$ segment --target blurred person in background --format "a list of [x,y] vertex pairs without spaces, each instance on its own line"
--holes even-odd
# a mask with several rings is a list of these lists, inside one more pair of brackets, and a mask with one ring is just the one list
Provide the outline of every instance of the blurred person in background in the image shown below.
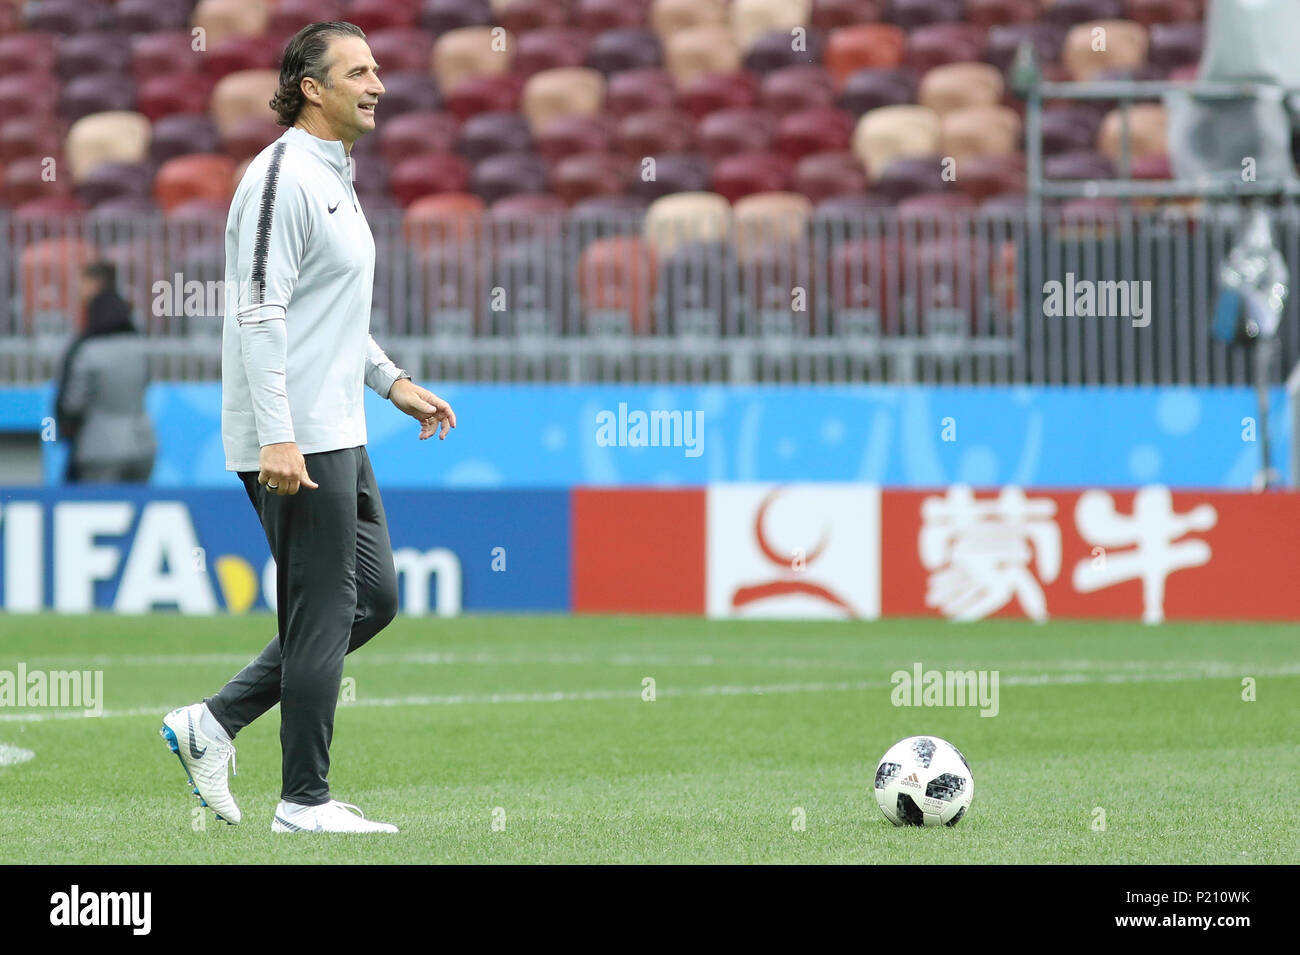
[[148,382],[147,358],[141,338],[130,318],[130,306],[116,289],[116,268],[106,261],[87,265],[81,276],[81,297],[86,321],[65,355],[55,404],[57,432],[71,442],[65,480],[70,483],[147,482],[152,471],[156,452],[155,433],[143,405]]

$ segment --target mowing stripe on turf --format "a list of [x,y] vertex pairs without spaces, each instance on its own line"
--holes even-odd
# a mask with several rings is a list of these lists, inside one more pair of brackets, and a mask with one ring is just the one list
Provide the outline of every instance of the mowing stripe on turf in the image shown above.
[[[1256,678],[1300,676],[1300,663],[1273,668],[1260,668],[1229,664],[1209,664],[1201,668],[1167,672],[1086,674],[1082,673],[1053,674],[1049,673],[1013,674],[1000,677],[1000,686],[1119,684],[1151,682],[1178,682],[1234,678],[1246,674]],[[641,700],[641,687],[567,691],[444,695],[415,695],[381,698],[366,698],[345,704],[341,708],[565,702],[612,700]],[[760,685],[725,685],[679,688],[661,685],[656,689],[659,697],[697,697],[836,692],[882,689],[895,685],[889,681],[873,680],[808,683],[783,683]],[[0,713],[0,722],[40,722],[65,719],[97,719],[165,714],[173,707],[172,703],[117,710],[106,709],[98,716],[86,716],[82,710],[29,713]]]

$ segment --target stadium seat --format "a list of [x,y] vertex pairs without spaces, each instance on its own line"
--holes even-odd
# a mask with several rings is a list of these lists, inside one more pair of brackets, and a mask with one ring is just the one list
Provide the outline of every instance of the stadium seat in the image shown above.
[[50,78],[54,71],[58,37],[53,33],[28,31],[0,36],[0,77],[15,74],[38,75]]
[[63,237],[39,240],[23,247],[19,257],[24,327],[30,332],[42,316],[57,315],[66,322],[66,316],[78,313],[78,290],[77,277],[88,263],[96,259],[96,251],[92,245],[78,238]]
[[121,196],[121,197],[106,199],[94,205],[87,217],[88,224],[93,225],[100,223],[114,224],[149,219],[157,215],[160,210],[151,196]]
[[1043,110],[1041,123],[1043,155],[1053,155],[1066,152],[1091,149],[1097,141],[1100,121],[1095,110],[1085,107],[1066,106]]
[[287,44],[288,40],[303,27],[313,22],[326,21],[335,21],[346,19],[343,14],[343,7],[339,0],[275,0],[271,10],[265,30],[266,35],[280,43],[282,47]]
[[649,0],[574,0],[570,21],[596,33],[614,29],[627,28],[641,28],[648,24]]
[[1022,153],[1006,155],[971,156],[960,163],[955,184],[958,190],[978,203],[985,203],[993,197],[1008,195],[1022,195],[1026,188],[1025,159]]
[[814,204],[831,197],[866,192],[868,185],[867,176],[858,158],[848,151],[816,153],[802,158],[795,167],[792,179],[792,189],[808,198]]
[[151,80],[161,76],[189,72],[199,73],[204,68],[203,54],[192,49],[192,38],[188,32],[179,31],[149,34],[133,37],[131,43],[131,73],[137,84],[142,88]]
[[404,158],[391,169],[388,179],[390,194],[404,207],[422,197],[444,192],[466,192],[471,172],[468,163],[458,155],[443,152],[415,155]]
[[828,38],[824,55],[824,64],[838,84],[843,84],[852,73],[867,69],[892,69],[902,65],[907,42],[906,35],[902,29],[891,24],[871,23],[834,29]]
[[96,166],[103,162],[138,163],[147,159],[150,139],[150,123],[146,117],[138,113],[122,111],[92,114],[79,119],[70,126],[63,150],[74,183],[78,182]]
[[262,36],[255,37],[231,36],[209,45],[207,52],[202,55],[205,70],[215,81],[231,73],[246,70],[278,70],[282,46],[273,39]]
[[473,169],[470,179],[470,190],[489,204],[503,197],[519,193],[540,193],[548,191],[549,171],[544,160],[534,153],[503,153],[483,159]]
[[767,151],[772,147],[776,139],[778,121],[775,115],[765,110],[753,108],[719,109],[700,120],[697,129],[698,151],[715,163],[724,158],[741,153]]
[[730,23],[735,45],[743,53],[747,52],[758,38],[765,34],[779,32],[785,34],[788,43],[795,28],[807,28],[811,9],[811,0],[731,0],[730,11]]
[[555,164],[549,180],[550,191],[570,205],[582,200],[601,195],[620,195],[624,193],[630,180],[634,164],[627,157],[603,152],[591,152],[568,156]]
[[127,73],[130,65],[131,51],[128,37],[119,34],[84,33],[61,37],[57,45],[54,73],[64,82],[79,76],[95,73]]
[[6,119],[0,125],[0,166],[19,158],[53,156],[63,151],[67,127],[56,116],[28,116],[18,116]]
[[696,76],[681,88],[678,99],[682,109],[699,119],[719,109],[749,107],[757,103],[757,83],[752,75],[742,72],[723,74],[709,73]]
[[210,110],[218,128],[223,134],[241,119],[251,115],[275,119],[275,115],[269,104],[278,87],[278,70],[248,70],[229,74],[219,80],[213,87]]
[[136,103],[134,82],[126,74],[110,73],[95,73],[72,78],[62,86],[59,98],[59,115],[69,123],[93,113],[115,111],[134,110]]
[[455,116],[447,112],[427,110],[404,113],[385,120],[377,132],[381,153],[391,166],[406,156],[422,153],[445,152],[454,151],[461,124]]
[[402,217],[402,231],[405,241],[421,253],[435,246],[451,243],[475,243],[480,238],[485,205],[480,197],[462,192],[445,192],[416,198],[408,205]]
[[933,110],[941,116],[949,111],[970,106],[991,106],[1000,103],[1004,94],[1005,86],[1001,72],[989,64],[980,62],[949,63],[931,70],[923,76],[919,87],[917,102]]
[[614,148],[623,154],[638,159],[656,154],[690,152],[697,147],[697,127],[692,117],[681,111],[669,108],[654,108],[625,116],[618,122],[613,141]]
[[771,191],[751,194],[735,201],[732,210],[732,227],[738,261],[744,262],[765,246],[803,241],[813,205],[802,193]]
[[0,116],[7,118],[22,116],[46,118],[55,114],[59,98],[58,85],[51,75],[37,74],[32,76],[22,75],[0,76]]
[[152,162],[159,164],[174,157],[191,153],[214,153],[220,151],[220,135],[212,118],[206,115],[177,114],[159,118],[152,125],[149,147],[149,157]]
[[965,19],[962,0],[892,0],[889,21],[910,32],[929,25],[941,23],[961,22]]
[[1201,22],[1204,13],[1202,0],[1128,0],[1127,18],[1149,28],[1155,24],[1165,24],[1195,22]]
[[[1135,103],[1130,107],[1129,148],[1131,157],[1140,158],[1165,155],[1168,145],[1165,110],[1163,105],[1154,103]],[[1098,152],[1112,160],[1118,168],[1121,147],[1122,125],[1122,112],[1116,109],[1107,114],[1101,126],[1096,145]]]
[[742,54],[734,42],[730,28],[717,24],[705,24],[676,32],[668,39],[664,52],[664,62],[679,92],[691,85],[692,81],[707,75],[730,74],[740,69]]
[[[669,194],[680,192],[700,192],[708,190],[712,172],[711,165],[706,157],[693,153],[659,154],[643,159],[641,167],[632,185],[632,192],[651,202]],[[653,160],[653,166],[647,164],[648,158]],[[649,171],[653,169],[653,177],[649,177]]]
[[762,34],[754,40],[742,57],[742,64],[745,69],[761,77],[776,71],[792,67],[821,65],[824,54],[824,42],[820,31],[808,31],[799,37],[800,42],[796,44],[788,32],[775,32]]
[[163,31],[183,31],[188,25],[192,4],[191,0],[117,0],[112,10],[112,25],[115,30],[126,35],[148,34]]
[[678,98],[672,77],[663,69],[645,69],[628,71],[608,77],[605,100],[605,111],[618,118],[656,108],[671,108],[677,105]]
[[237,163],[260,153],[266,146],[280,138],[285,131],[285,127],[279,125],[275,120],[260,116],[247,116],[233,123],[221,136],[222,152]]
[[823,30],[829,30],[847,26],[883,21],[888,5],[886,0],[812,0],[809,21],[810,26]]
[[757,152],[727,156],[713,166],[711,181],[711,191],[734,203],[747,196],[765,192],[785,192],[789,187],[794,166],[788,157],[775,153]]
[[489,156],[510,152],[526,152],[533,148],[533,136],[527,119],[518,113],[508,112],[488,112],[471,117],[461,126],[455,142],[455,151],[474,164]]
[[779,116],[808,109],[835,105],[835,93],[834,84],[829,72],[820,66],[799,65],[784,68],[768,73],[761,82],[759,93],[759,102],[762,107]]
[[[1087,81],[1102,71],[1136,69],[1146,64],[1148,39],[1146,29],[1139,24],[1124,20],[1083,22],[1071,27],[1066,37],[1061,60],[1075,81]],[[1094,34],[1095,30],[1104,30],[1106,41],[1103,49],[1094,49]]]
[[193,154],[170,159],[159,167],[153,184],[155,200],[165,212],[189,200],[206,199],[229,203],[234,187],[233,179],[236,163],[227,156],[215,154]]
[[643,227],[643,236],[661,258],[668,256],[684,241],[718,241],[729,240],[731,236],[731,207],[725,198],[714,193],[702,191],[691,191],[662,196],[651,203],[646,211]]
[[543,70],[580,67],[584,64],[592,39],[585,30],[560,27],[533,31],[519,36],[512,60],[512,71],[526,79]]
[[739,284],[733,245],[729,242],[713,241],[687,242],[678,244],[671,254],[662,259],[656,294],[656,311],[662,333],[693,337],[700,336],[716,337],[733,331],[737,322],[734,313],[734,290]]
[[1040,63],[1055,64],[1061,60],[1065,33],[1064,29],[1056,25],[1039,21],[992,26],[987,30],[983,59],[1005,73],[1010,67],[1022,42],[1029,40]]
[[1131,175],[1134,180],[1166,180],[1174,178],[1169,157],[1164,154],[1152,154],[1134,158],[1131,163]]
[[[455,89],[445,97],[441,107],[463,122],[481,113],[517,112],[520,106],[524,82],[521,76],[514,74],[501,74],[468,77],[458,83]],[[405,105],[422,111],[437,107],[437,99],[427,95],[408,100]],[[422,77],[427,80],[432,84],[432,77]]]
[[1009,154],[1020,150],[1021,122],[1017,113],[1009,107],[992,105],[966,107],[949,112],[941,118],[940,152],[944,155],[956,159],[958,163],[972,156]]
[[386,89],[380,98],[377,114],[386,119],[410,112],[434,110],[444,108],[454,112],[449,103],[444,104],[437,80],[427,72],[418,71],[408,72],[384,71],[381,81]]
[[1125,0],[1053,0],[1043,14],[1047,20],[1067,28],[1079,23],[1107,20],[1118,20],[1124,17],[1126,4]]
[[941,123],[934,111],[922,106],[900,106],[883,107],[870,111],[859,118],[852,138],[852,150],[871,176],[878,176],[889,162],[899,157],[935,155],[938,151],[941,134]]
[[261,0],[199,0],[192,13],[190,22],[192,27],[204,30],[205,43],[209,49],[217,42],[230,36],[261,36],[265,31],[268,23],[271,4]]
[[829,292],[831,331],[834,335],[859,338],[865,336],[896,335],[899,331],[894,310],[901,279],[900,256],[897,240],[876,234],[863,235],[860,226],[851,231],[845,230],[850,238],[834,244],[825,274]]
[[536,150],[550,165],[570,156],[585,153],[600,153],[611,151],[613,135],[611,118],[602,114],[588,116],[576,115],[556,116],[535,136]]
[[654,0],[650,13],[650,24],[664,42],[674,34],[682,30],[704,25],[715,24],[721,25],[727,23],[728,12],[726,0]]
[[81,0],[41,0],[41,2],[27,4],[23,11],[25,30],[53,33],[64,36],[84,32],[99,33],[111,26],[111,8],[106,4]]
[[638,237],[620,236],[594,240],[588,244],[580,256],[578,270],[578,291],[585,325],[589,331],[610,330],[639,335],[650,333],[653,319],[652,306],[655,295],[657,268],[656,249]]
[[1031,22],[1040,16],[1043,8],[1038,0],[966,0],[964,10],[965,20],[978,27],[986,30],[995,26]]
[[954,184],[944,178],[945,168],[944,157],[937,155],[922,156],[914,155],[900,155],[885,161],[878,172],[870,171],[874,174],[873,190],[897,203],[913,196],[942,190]]
[[576,67],[541,71],[527,80],[522,97],[522,111],[528,119],[535,135],[542,130],[556,117],[575,115],[591,116],[600,113],[605,91],[605,77],[595,69]]
[[420,26],[433,35],[438,36],[459,29],[490,26],[493,22],[493,10],[484,0],[423,0],[420,16]]
[[1150,66],[1164,76],[1176,69],[1199,64],[1204,42],[1204,26],[1199,22],[1183,22],[1170,24],[1155,24],[1148,29],[1149,45],[1147,58]]
[[631,193],[620,196],[598,196],[580,201],[570,209],[567,218],[569,234],[575,238],[579,251],[594,239],[611,237],[617,235],[641,235],[643,218],[649,202],[643,197]]
[[921,27],[909,34],[903,63],[922,74],[937,67],[953,63],[974,61],[982,58],[987,34],[979,28],[966,23],[938,23]]
[[977,206],[977,201],[961,191],[941,191],[916,194],[900,201],[895,209],[900,224],[915,230],[911,235],[932,235],[936,228],[952,224],[944,221],[970,214]]
[[1113,179],[1115,175],[1114,165],[1105,157],[1092,151],[1073,151],[1044,158],[1044,177],[1049,180],[1066,180]]
[[517,235],[540,230],[550,235],[560,227],[566,207],[565,203],[558,195],[548,194],[519,194],[503,197],[495,201],[488,210],[488,218],[494,222],[505,226],[510,234]]
[[820,107],[787,115],[780,120],[774,148],[796,161],[812,153],[846,150],[851,144],[856,120],[851,113],[832,107]]
[[604,31],[595,35],[587,49],[584,65],[606,76],[627,70],[654,68],[663,64],[663,54],[658,35],[649,30],[638,28],[624,28]]
[[134,162],[102,161],[96,164],[77,179],[75,194],[89,206],[96,206],[107,200],[127,197],[136,198],[148,198],[151,194],[155,168],[150,163]]
[[14,160],[5,166],[1,199],[10,207],[32,200],[53,196],[69,195],[70,191],[68,180],[57,175],[61,157],[57,155],[50,157],[25,157]]
[[848,219],[860,220],[864,215],[870,215],[878,211],[890,209],[893,205],[887,197],[874,192],[866,192],[830,196],[817,202],[813,211],[812,223],[816,224],[820,222],[841,221]]
[[420,11],[418,0],[407,1],[403,0],[352,0],[348,5],[346,15],[349,21],[355,24],[367,34],[386,29],[401,29],[415,27],[419,21]]
[[375,59],[381,69],[381,77],[385,82],[389,73],[427,73],[432,59],[433,38],[427,31],[416,28],[389,28],[367,34],[367,42]]
[[843,81],[835,104],[859,118],[866,113],[882,107],[915,104],[918,92],[918,81],[914,71],[904,68],[893,68],[883,69],[869,68],[854,72]]
[[492,27],[474,26],[454,29],[439,36],[434,44],[432,55],[432,69],[443,95],[450,95],[464,79],[475,76],[502,75],[510,71],[515,39],[503,30],[495,34]]
[[568,12],[565,0],[509,0],[493,13],[495,22],[517,36],[533,30],[563,26],[568,20]]

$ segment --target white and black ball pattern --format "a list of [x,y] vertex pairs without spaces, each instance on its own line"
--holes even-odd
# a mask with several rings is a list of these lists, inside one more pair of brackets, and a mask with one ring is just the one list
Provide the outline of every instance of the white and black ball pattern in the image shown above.
[[974,787],[973,775],[965,758],[953,745],[938,737],[916,736],[902,740],[890,748],[877,764],[873,789],[882,812],[895,826],[955,826],[963,817],[972,802]]

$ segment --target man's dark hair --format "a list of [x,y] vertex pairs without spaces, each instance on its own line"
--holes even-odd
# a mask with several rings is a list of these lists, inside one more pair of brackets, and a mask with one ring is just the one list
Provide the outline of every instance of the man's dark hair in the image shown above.
[[294,35],[285,48],[280,71],[279,86],[269,105],[276,112],[278,125],[292,127],[306,101],[301,90],[301,79],[309,76],[328,87],[328,61],[327,54],[330,41],[334,38],[352,36],[365,39],[365,33],[353,23],[337,21],[311,23]]
[[102,290],[111,290],[116,288],[116,267],[112,262],[101,260],[87,265],[84,269],[84,275],[100,283]]

